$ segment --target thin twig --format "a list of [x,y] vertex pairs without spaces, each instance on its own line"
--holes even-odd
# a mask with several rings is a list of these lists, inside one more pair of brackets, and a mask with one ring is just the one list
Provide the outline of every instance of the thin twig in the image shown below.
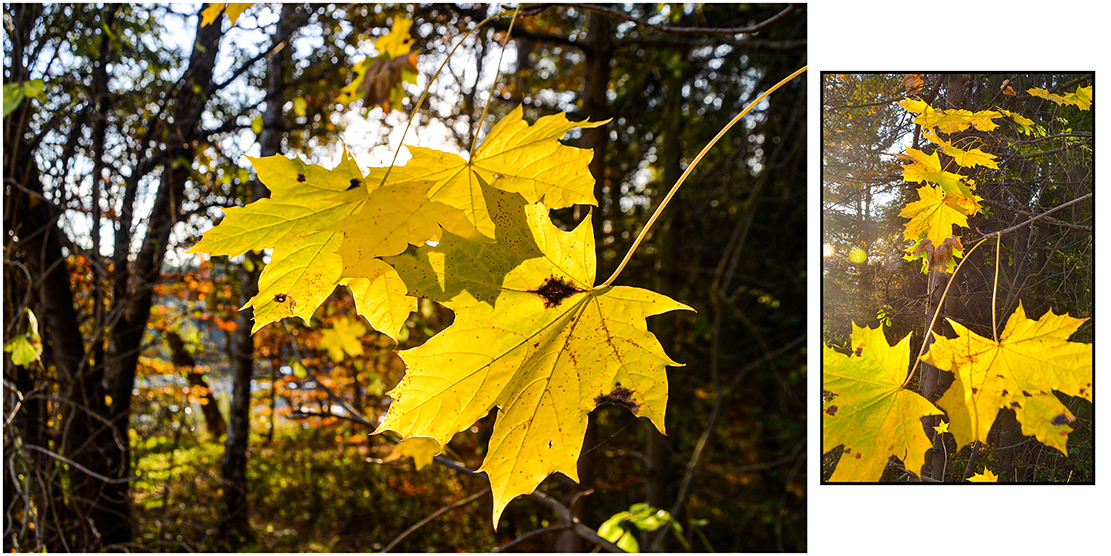
[[376,424],[372,423],[348,405],[345,401],[334,394],[317,378],[316,374],[303,364],[301,357],[294,338],[287,322],[284,319],[282,322],[288,337],[294,357],[298,364],[305,370],[308,375],[325,393],[329,398],[337,403],[346,411],[353,416],[355,421],[374,429],[378,428]]
[[135,476],[119,478],[110,478],[95,472],[70,459],[36,445],[32,444],[23,444],[23,448],[31,449],[45,454],[64,463],[80,470],[86,474],[95,478],[103,482],[111,484],[126,483],[140,478],[139,476]]
[[489,487],[475,493],[462,500],[451,505],[439,509],[407,529],[397,537],[388,545],[382,549],[382,553],[388,552],[409,535],[418,529],[445,513],[471,503],[489,492]]
[[536,536],[551,532],[560,531],[572,528],[571,524],[563,523],[558,524],[533,530],[523,534],[504,545],[499,547],[491,552],[497,553],[504,552],[509,548],[530,538]]
[[625,20],[653,30],[663,34],[682,35],[734,35],[755,33],[773,24],[800,8],[801,4],[792,4],[775,15],[759,23],[748,27],[734,28],[710,28],[688,27],[676,27],[657,25],[616,10],[602,6],[587,4],[551,4],[547,7],[559,6],[592,11],[614,18]]
[[1050,214],[1057,211],[1074,204],[1092,197],[1094,193],[1089,193],[1048,210],[1017,225],[995,232],[991,232],[971,241],[979,241],[997,234],[1003,234],[1011,232],[1045,217]]

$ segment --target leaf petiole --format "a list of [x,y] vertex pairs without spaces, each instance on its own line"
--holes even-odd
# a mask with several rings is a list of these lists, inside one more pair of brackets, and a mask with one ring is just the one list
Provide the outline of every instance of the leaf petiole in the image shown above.
[[927,337],[924,339],[918,355],[911,370],[901,387],[905,388],[909,384],[920,362],[929,341],[928,334],[932,333],[933,328],[940,313],[941,308],[948,291],[960,268],[969,258],[972,252],[989,238],[983,238],[964,254],[960,262],[954,269],[938,303],[932,319],[927,329]]
[[610,277],[597,288],[604,288],[610,286],[625,267],[653,224],[687,177],[698,163],[714,144],[734,125],[744,116],[769,95],[799,75],[807,71],[807,66],[803,66],[785,78],[757,97],[726,125],[717,134],[702,150],[694,159],[661,202],[632,245],[621,262]]

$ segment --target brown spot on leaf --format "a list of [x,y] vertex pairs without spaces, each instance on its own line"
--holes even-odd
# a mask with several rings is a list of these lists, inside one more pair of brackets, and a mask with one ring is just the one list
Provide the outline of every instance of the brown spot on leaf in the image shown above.
[[973,394],[974,392],[974,394],[978,393],[978,388],[974,387],[971,388]]
[[351,179],[350,181],[350,185],[347,189],[348,191],[352,190],[361,186],[361,181],[357,179]]
[[852,452],[851,448],[845,448],[844,451],[844,453],[848,454],[852,453]]
[[858,452],[855,456],[856,459],[861,459],[862,455],[862,454]]
[[544,304],[545,308],[550,308],[557,307],[565,299],[575,293],[582,291],[563,281],[553,276],[547,279],[537,290],[532,290],[531,293],[535,293],[541,296],[544,300]]
[[1017,402],[1013,401],[1012,400],[1011,405],[1012,408],[1021,409],[1021,405]]
[[298,173],[297,176],[297,182],[302,183],[306,181],[306,177],[302,174]]
[[836,413],[838,409],[838,406],[834,405],[832,405],[824,412],[831,416],[835,416]]
[[1053,418],[1051,422],[1054,425],[1065,425],[1069,423],[1070,419],[1064,414],[1059,414]]
[[1022,392],[1024,396],[1029,397],[1031,397],[1031,394],[1027,391],[1023,390]]
[[1002,390],[1002,396],[1006,396],[1008,395],[1008,391],[1006,389]]
[[633,400],[631,391],[618,385],[610,394],[605,395],[601,395],[595,398],[595,407],[605,404],[617,405],[630,410],[635,414],[638,412],[640,404]]

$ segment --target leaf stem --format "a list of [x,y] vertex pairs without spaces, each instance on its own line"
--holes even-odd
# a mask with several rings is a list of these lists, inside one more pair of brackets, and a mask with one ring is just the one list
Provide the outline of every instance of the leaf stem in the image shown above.
[[996,255],[995,274],[992,299],[992,313],[993,335],[993,340],[998,343],[997,324],[997,295],[999,274],[1001,246],[1001,233],[996,233],[997,245]]
[[472,136],[471,145],[468,158],[473,160],[475,148],[477,144],[478,136],[492,100],[494,89],[501,75],[500,68],[508,40],[511,34],[518,14],[520,10],[520,4],[515,8],[509,27],[504,37],[499,54],[495,77],[487,96],[487,99],[477,125],[474,130],[474,135]]
[[926,330],[926,336],[923,342],[918,355],[915,360],[914,365],[901,387],[904,388],[909,384],[920,362],[928,343],[929,339],[928,335],[932,333],[933,328],[940,313],[941,307],[946,295],[961,266],[968,260],[972,252],[989,238],[983,238],[964,254],[960,262],[954,270],[941,296],[929,325]]
[[625,267],[653,224],[687,177],[698,163],[714,144],[734,125],[744,116],[769,95],[776,90],[792,80],[799,75],[807,71],[807,66],[803,66],[776,84],[756,98],[726,125],[717,134],[702,150],[687,168],[661,202],[640,233],[613,274],[602,284],[597,288],[602,288],[610,286]]
[[[429,80],[424,90],[413,108],[413,117],[410,117],[403,131],[398,147],[395,151],[392,160],[379,185],[384,185],[392,169],[396,164],[396,160],[404,143],[404,139],[412,124],[415,116],[417,112],[428,96],[431,87],[434,82],[442,72],[444,68],[456,51],[465,41],[468,37],[487,23],[497,18],[509,15],[509,11],[502,11],[483,20],[462,36]],[[512,16],[515,18],[517,12],[515,11]]]
[[[943,301],[957,273],[968,257],[978,246],[991,237],[1001,238],[1002,234],[1009,233],[1032,223],[1058,210],[1092,197],[1092,192],[1060,205],[1014,226],[984,235],[977,239],[977,243],[966,253],[955,269],[942,295]],[[915,362],[902,387],[906,387],[912,379],[926,347],[928,340],[928,336],[923,342]],[[932,330],[940,311],[941,303],[939,302],[938,307],[927,330],[927,334]],[[993,290],[993,337],[996,333],[995,314],[995,293]],[[999,253],[997,244],[997,260],[996,287],[998,278],[998,261]],[[997,336],[994,341],[998,342]]]

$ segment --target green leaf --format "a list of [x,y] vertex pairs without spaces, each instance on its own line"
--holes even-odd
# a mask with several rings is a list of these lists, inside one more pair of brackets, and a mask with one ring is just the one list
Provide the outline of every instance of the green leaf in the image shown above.
[[6,117],[18,107],[25,97],[25,92],[21,83],[8,83],[3,85],[3,116]]
[[37,319],[30,309],[24,307],[24,314],[28,321],[25,334],[20,334],[11,338],[4,343],[4,352],[11,352],[12,362],[18,366],[26,366],[32,362],[40,359],[43,349],[38,329]]
[[834,482],[871,482],[880,479],[890,455],[899,458],[910,472],[917,474],[924,463],[924,454],[932,445],[921,424],[921,418],[942,413],[933,404],[915,392],[905,389],[902,385],[909,371],[909,334],[893,346],[889,345],[881,328],[870,329],[858,327],[854,322],[851,337],[852,354],[846,355],[837,352],[827,345],[823,347],[823,388],[837,396],[823,406],[823,453],[831,451],[841,444],[845,449],[830,480]]

